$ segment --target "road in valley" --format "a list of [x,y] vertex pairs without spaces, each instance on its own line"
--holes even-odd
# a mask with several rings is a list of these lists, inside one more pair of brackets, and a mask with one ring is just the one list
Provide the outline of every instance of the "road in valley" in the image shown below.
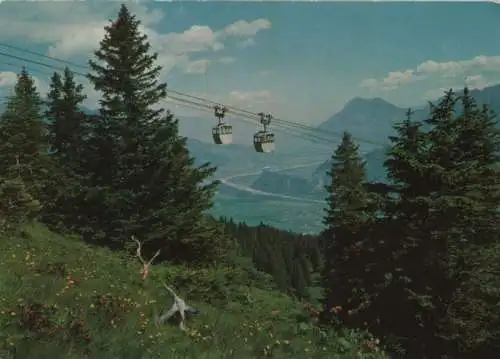
[[[282,168],[276,169],[270,169],[274,172],[280,172],[294,169],[310,167],[311,166],[318,165],[326,161],[315,161],[317,162],[312,162],[305,164],[301,164]],[[218,180],[224,180],[229,181],[235,178],[261,174],[267,167],[260,169],[261,170],[246,173],[242,173],[221,178]]]
[[[235,183],[230,181],[236,178],[261,174],[265,168],[258,171],[243,173],[222,178],[218,179],[220,182],[230,187],[243,191],[258,195],[280,198],[305,202],[324,204],[324,200],[315,200],[299,197],[291,196],[275,193],[257,190],[245,185]],[[296,165],[278,169],[272,169],[273,172],[280,172],[295,169],[308,167],[321,164],[325,161],[320,161],[318,162],[313,162],[305,164]]]

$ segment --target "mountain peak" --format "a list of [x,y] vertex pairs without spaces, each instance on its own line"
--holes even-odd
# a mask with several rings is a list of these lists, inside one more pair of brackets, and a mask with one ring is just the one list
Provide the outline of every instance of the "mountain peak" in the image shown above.
[[356,110],[364,110],[362,109],[372,110],[376,108],[391,109],[397,109],[398,107],[387,101],[379,97],[369,98],[355,97],[346,103],[342,111],[356,108]]
[[367,98],[355,97],[347,103],[341,111],[331,117],[319,126],[319,128],[335,132],[349,131],[355,138],[364,138],[385,143],[394,130],[392,125],[403,118],[405,110],[394,105],[379,97],[373,98]]

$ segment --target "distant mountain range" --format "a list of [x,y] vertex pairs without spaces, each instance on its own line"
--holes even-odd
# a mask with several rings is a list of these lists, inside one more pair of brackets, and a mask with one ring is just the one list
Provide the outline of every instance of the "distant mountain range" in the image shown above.
[[[318,126],[318,128],[326,131],[339,132],[347,131],[351,133],[353,137],[381,143],[381,144],[388,143],[388,137],[394,133],[393,125],[403,120],[408,109],[404,108],[398,107],[380,98],[368,99],[358,98],[354,98],[346,104],[342,110],[334,115]],[[492,110],[500,116],[500,84],[479,90],[471,90],[470,93],[479,103],[489,105]],[[414,112],[413,117],[416,120],[426,120],[430,109],[426,106],[413,108]]]
[[[306,199],[324,199],[326,195],[325,186],[330,179],[327,173],[331,167],[331,161],[327,160],[315,168],[311,174],[307,175],[299,175],[291,173],[275,172],[267,170],[262,171],[250,186],[253,189],[269,192],[305,198]],[[366,164],[367,177],[370,182],[387,182],[386,172],[383,164],[386,157],[386,147],[368,152],[364,157]]]
[[[338,133],[349,131],[355,139],[357,138],[380,143],[379,148],[373,149],[364,154],[368,180],[375,182],[387,182],[386,172],[383,164],[386,158],[386,151],[389,144],[388,137],[394,134],[394,124],[404,119],[407,109],[398,107],[380,98],[369,99],[355,98],[347,103],[343,109],[318,126],[322,130]],[[305,197],[324,197],[324,186],[329,179],[326,173],[330,170],[332,160],[328,159],[316,168],[309,175],[303,176],[300,182],[292,173],[271,173],[267,171],[262,172],[252,185],[252,188],[264,191],[297,195],[301,194]],[[496,113],[500,115],[500,84],[480,90],[472,90],[471,95],[481,104],[487,104]],[[425,120],[429,113],[428,107],[412,109],[415,111],[413,116],[414,120]]]
[[355,98],[345,105],[343,109],[318,126],[318,128],[322,130],[340,133],[348,131],[355,137],[375,142],[387,143],[387,138],[393,131],[393,124],[403,119],[405,114],[405,109],[400,108],[380,98],[369,99]]

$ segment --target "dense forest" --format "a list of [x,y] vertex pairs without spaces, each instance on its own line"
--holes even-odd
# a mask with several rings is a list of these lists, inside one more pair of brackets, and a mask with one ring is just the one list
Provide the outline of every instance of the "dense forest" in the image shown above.
[[[44,101],[26,68],[22,69],[0,122],[0,222],[2,249],[0,283],[0,353],[7,358],[90,358],[105,357],[138,358],[166,357],[229,358],[238,357],[355,358],[395,357],[408,358],[495,358],[500,348],[500,178],[499,169],[500,139],[499,122],[487,106],[476,102],[467,88],[459,94],[450,90],[435,104],[430,104],[429,116],[424,122],[414,121],[410,110],[397,126],[385,165],[390,184],[370,183],[356,141],[347,131],[333,154],[323,232],[315,236],[298,234],[262,225],[254,227],[225,218],[216,219],[208,214],[218,183],[209,179],[217,170],[209,163],[196,167],[174,114],[157,106],[166,95],[167,85],[158,81],[160,67],[155,64],[157,56],[140,30],[140,22],[123,4],[116,19],[105,28],[106,34],[90,62],[89,80],[101,96],[98,115],[90,115],[80,110],[86,94],[70,69],[52,75],[49,93]],[[232,313],[232,321],[217,325],[201,317],[198,330],[219,334],[206,334],[207,347],[198,332],[189,334],[191,342],[169,337],[132,308],[116,288],[121,285],[146,303],[153,303],[161,287],[159,278],[168,278],[210,313]],[[126,262],[136,252],[132,238],[141,240],[143,257],[154,258],[151,280],[128,279],[136,274]],[[128,315],[135,323],[141,317],[141,329],[116,329],[115,321]],[[88,286],[74,289],[64,304],[60,298],[88,275]],[[252,307],[251,291],[261,294],[260,306]],[[45,288],[58,286],[59,281],[71,281],[55,294]],[[288,312],[288,317],[276,325],[272,316]],[[239,337],[258,325],[252,338]],[[148,339],[134,339],[135,333],[148,333]],[[79,308],[78,299],[88,297],[90,302]],[[105,333],[111,333],[112,340],[96,339]],[[88,263],[99,260],[91,275]],[[105,315],[111,315],[111,327],[103,322]],[[89,308],[104,310],[94,316]],[[109,279],[110,272],[122,279]],[[98,302],[90,301],[100,291]],[[71,276],[82,270],[78,280]],[[68,269],[77,263],[80,269]]]

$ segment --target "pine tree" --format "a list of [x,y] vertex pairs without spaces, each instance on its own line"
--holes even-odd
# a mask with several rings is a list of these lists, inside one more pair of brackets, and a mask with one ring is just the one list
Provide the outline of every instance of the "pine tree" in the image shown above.
[[[466,355],[456,351],[459,337],[462,344],[469,339],[459,335],[453,335],[458,317],[463,325],[467,326],[468,318],[452,313],[453,303],[459,303],[463,298],[464,291],[471,293],[470,286],[478,287],[477,272],[488,270],[475,266],[482,261],[478,257],[483,250],[491,256],[491,246],[498,238],[499,177],[493,168],[500,150],[498,132],[488,110],[478,108],[466,89],[462,97],[458,97],[450,90],[437,105],[431,105],[430,117],[424,122],[429,129],[426,133],[420,129],[424,124],[408,120],[397,127],[398,136],[392,138],[393,144],[386,166],[397,191],[397,195],[388,206],[388,219],[385,232],[389,239],[393,268],[384,299],[390,308],[396,308],[391,318],[381,310],[381,323],[378,329],[386,335],[397,335],[410,354],[415,357],[436,356],[440,354]],[[456,114],[459,101],[462,106],[462,114]],[[462,327],[460,333],[466,333]]]
[[329,194],[327,199],[328,207],[324,219],[324,223],[327,227],[325,231],[326,250],[323,274],[323,286],[325,291],[323,302],[327,313],[332,307],[341,306],[350,309],[363,305],[369,299],[363,289],[365,284],[364,277],[364,268],[368,259],[365,250],[370,223],[374,220],[373,201],[372,195],[367,192],[365,184],[366,178],[365,165],[359,154],[357,146],[349,133],[344,133],[342,141],[332,157],[332,168],[328,174],[331,178],[331,182],[326,188]]
[[[385,218],[383,230],[386,242],[385,252],[379,255],[390,259],[387,268],[387,279],[382,285],[382,293],[378,299],[380,303],[378,315],[381,319],[376,328],[369,328],[376,334],[386,338],[386,344],[394,350],[401,346],[407,350],[413,345],[407,342],[416,336],[419,329],[421,314],[416,308],[422,303],[428,304],[428,286],[425,278],[428,274],[422,257],[423,243],[428,238],[427,223],[430,213],[431,200],[429,196],[434,190],[429,170],[429,153],[430,143],[428,135],[422,130],[424,123],[412,120],[412,111],[408,110],[406,119],[395,125],[396,135],[390,137],[392,145],[387,154],[385,165],[392,188],[396,195],[385,198]],[[417,354],[422,355],[417,349],[413,348]]]
[[465,232],[474,224],[475,230],[471,233],[466,232],[469,239],[474,238],[474,243],[479,245],[495,243],[500,233],[500,214],[498,207],[500,200],[500,178],[495,167],[500,161],[500,132],[495,114],[486,106],[479,107],[475,100],[471,97],[466,87],[460,97],[462,112],[456,119],[457,133],[453,150],[448,155],[453,162],[454,176],[449,181],[454,192],[461,191],[468,202],[466,206],[467,218],[459,217],[463,222],[463,228]]
[[178,122],[171,113],[158,108],[166,93],[166,84],[158,81],[161,67],[154,65],[157,54],[151,54],[147,37],[139,32],[140,22],[122,5],[116,20],[105,28],[106,34],[95,54],[96,59],[89,62],[93,72],[89,77],[95,88],[102,93],[99,119],[94,127],[89,145],[90,180],[93,189],[88,195],[88,213],[94,237],[105,237],[107,243],[122,247],[131,234],[135,234],[146,242],[145,249],[161,247],[164,255],[171,258],[175,255],[179,260],[188,256],[195,246],[199,250],[203,247],[211,254],[212,248],[226,245],[201,218],[211,206],[216,183],[205,183],[215,170],[207,164],[196,168],[187,148],[185,139],[178,134]]
[[[494,308],[500,299],[500,292],[494,289],[500,285],[495,272],[496,266],[491,264],[497,251],[500,225],[500,177],[494,166],[500,161],[500,135],[495,118],[487,106],[479,107],[466,88],[461,96],[455,96],[455,101],[461,105],[462,111],[451,121],[431,117],[428,122],[435,126],[429,133],[435,144],[429,155],[438,160],[434,168],[441,186],[440,195],[435,201],[434,211],[436,220],[432,222],[433,229],[446,244],[447,262],[440,267],[446,269],[447,286],[438,286],[438,295],[441,300],[438,310],[447,310],[447,316],[440,321],[440,326],[436,329],[438,336],[445,339],[445,350],[456,356],[475,357],[489,347],[490,352],[498,348],[500,340],[500,332],[493,330],[499,321],[500,317]],[[464,311],[457,304],[463,305],[464,293],[467,293],[467,301],[476,305],[476,312]],[[447,152],[435,150],[441,143],[444,148],[448,143],[452,143]],[[482,323],[482,331],[473,331],[478,322]],[[445,131],[448,130],[448,141],[443,141]],[[495,261],[500,260],[498,253]]]
[[18,76],[18,80],[14,87],[13,95],[9,97],[6,111],[2,114],[0,124],[0,172],[5,180],[16,180],[23,192],[27,191],[27,195],[32,196],[37,200],[43,200],[46,184],[46,176],[51,171],[50,162],[47,153],[46,128],[40,112],[42,103],[33,80],[24,67]]
[[408,110],[406,119],[402,122],[393,126],[396,130],[397,136],[391,136],[392,146],[388,152],[388,158],[385,163],[389,177],[397,189],[399,194],[404,198],[414,196],[421,192],[421,187],[417,186],[412,187],[412,185],[416,185],[422,176],[422,172],[418,167],[423,159],[422,151],[425,151],[426,142],[426,138],[421,129],[423,123],[411,120],[413,112]]
[[89,128],[89,118],[79,109],[86,97],[82,92],[84,86],[75,83],[73,73],[66,67],[62,76],[55,71],[51,79],[50,89],[47,95],[47,108],[45,115],[49,122],[48,127],[48,140],[50,144],[50,153],[55,162],[55,167],[50,176],[51,180],[50,195],[53,200],[50,205],[45,208],[41,219],[48,225],[59,230],[73,230],[79,228],[80,214],[76,209],[81,207],[81,199],[85,185],[86,167],[84,160],[84,155]]
[[83,113],[79,108],[86,97],[83,93],[83,85],[75,83],[73,74],[66,66],[62,78],[59,73],[55,72],[51,78],[50,90],[47,95],[48,105],[46,116],[50,120],[49,129],[49,138],[51,145],[51,152],[55,153],[59,159],[65,158],[65,161],[74,160],[81,147],[85,132],[85,117]]

